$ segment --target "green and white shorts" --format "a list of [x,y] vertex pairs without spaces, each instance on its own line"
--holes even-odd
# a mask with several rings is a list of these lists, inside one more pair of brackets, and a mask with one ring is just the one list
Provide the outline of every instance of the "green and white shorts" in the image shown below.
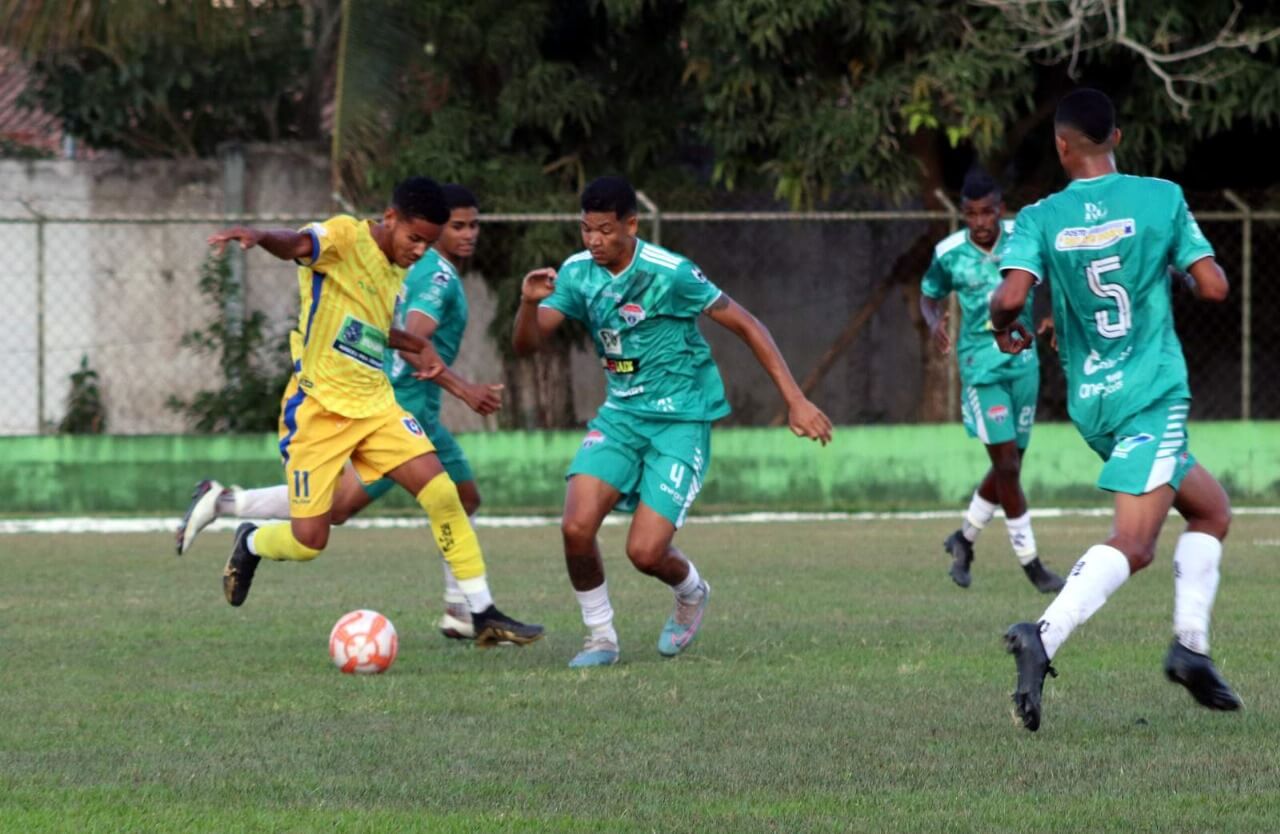
[[1189,411],[1189,399],[1162,400],[1126,420],[1114,433],[1083,436],[1086,442],[1105,461],[1097,485],[1104,490],[1142,496],[1166,484],[1177,490],[1188,472],[1197,464],[1188,449],[1187,419]]
[[583,473],[610,484],[622,494],[614,509],[632,513],[641,501],[678,527],[682,526],[693,503],[703,484],[710,460],[710,423],[646,419],[603,407],[597,416],[588,423],[588,431],[567,472],[567,479]]
[[961,399],[963,422],[970,437],[975,437],[988,446],[1015,441],[1019,449],[1027,449],[1034,424],[1039,386],[1039,373],[1025,373],[1013,379],[987,385],[963,386]]

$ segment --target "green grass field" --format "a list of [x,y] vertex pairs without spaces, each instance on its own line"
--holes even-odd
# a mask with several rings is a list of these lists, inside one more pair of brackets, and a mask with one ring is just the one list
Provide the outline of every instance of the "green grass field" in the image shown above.
[[[1213,631],[1215,658],[1247,703],[1242,714],[1210,714],[1162,677],[1160,666],[1170,630],[1172,521],[1154,567],[1130,581],[1058,655],[1061,677],[1047,683],[1044,727],[1034,736],[1014,726],[1008,706],[1014,667],[999,638],[1010,622],[1037,617],[1047,602],[1023,580],[998,522],[980,545],[972,589],[953,587],[938,543],[954,525],[940,521],[691,526],[679,537],[715,590],[702,635],[685,657],[663,661],[653,647],[671,596],[625,564],[619,528],[606,528],[604,541],[623,651],[621,666],[584,672],[564,668],[583,638],[578,611],[562,570],[557,529],[483,530],[496,598],[512,614],[546,623],[549,637],[528,649],[475,650],[437,637],[439,570],[424,531],[336,531],[327,553],[312,565],[263,564],[249,601],[238,611],[222,602],[219,579],[230,535],[210,533],[181,561],[164,535],[41,535],[0,537],[0,829],[7,831],[645,831],[1055,831],[1280,831],[1280,697],[1276,636],[1280,631],[1280,517],[1238,518],[1227,550]],[[382,677],[343,677],[326,657],[327,632],[342,612],[373,607],[393,618],[401,637],[400,660]],[[1047,562],[1063,571],[1107,530],[1104,517],[1038,521],[1036,533]]]

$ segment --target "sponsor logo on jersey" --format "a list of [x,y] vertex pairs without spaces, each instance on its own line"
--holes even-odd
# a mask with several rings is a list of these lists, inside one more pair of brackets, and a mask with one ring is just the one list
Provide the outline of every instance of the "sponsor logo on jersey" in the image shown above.
[[1135,449],[1140,446],[1155,440],[1154,435],[1147,433],[1143,433],[1126,437],[1120,439],[1115,446],[1112,452],[1112,457],[1124,459]]
[[432,278],[433,283],[440,286],[447,286],[451,280],[451,276],[445,272],[441,271],[434,274]]
[[1078,399],[1089,399],[1095,396],[1100,396],[1104,398],[1121,390],[1124,386],[1124,371],[1117,371],[1105,376],[1105,382],[1093,383],[1081,383],[1076,394]]
[[629,398],[644,393],[645,389],[643,385],[626,388],[609,388],[609,395],[620,398]]
[[635,326],[646,318],[646,313],[644,309],[641,305],[633,303],[628,303],[621,306],[619,312],[624,321],[630,326]]
[[1058,251],[1095,250],[1103,249],[1111,246],[1120,240],[1134,236],[1136,232],[1136,222],[1132,219],[1121,219],[1095,226],[1066,228],[1059,232],[1055,241],[1055,247]]
[[1107,210],[1102,203],[1085,202],[1085,214],[1084,219],[1086,223],[1094,223],[1107,217]]
[[592,429],[586,434],[582,442],[582,448],[590,448],[602,443],[607,439],[601,431]]
[[416,436],[423,436],[424,432],[419,423],[412,417],[404,417],[401,421],[405,428],[412,434]]
[[1125,348],[1116,358],[1103,359],[1096,350],[1091,349],[1084,362],[1082,370],[1085,375],[1091,375],[1102,370],[1108,370],[1127,360],[1132,353],[1132,346]]
[[987,411],[987,416],[993,421],[998,424],[1002,424],[1008,417],[1008,408],[1002,404],[997,404],[990,407]]
[[694,278],[698,281],[702,283],[706,283],[707,279],[704,273],[697,266],[693,266],[691,271]]
[[641,360],[637,359],[602,357],[601,361],[604,369],[610,373],[622,375],[629,375],[638,372]]
[[606,354],[615,355],[621,355],[622,351],[622,339],[619,331],[611,329],[601,329],[597,333],[600,342]]

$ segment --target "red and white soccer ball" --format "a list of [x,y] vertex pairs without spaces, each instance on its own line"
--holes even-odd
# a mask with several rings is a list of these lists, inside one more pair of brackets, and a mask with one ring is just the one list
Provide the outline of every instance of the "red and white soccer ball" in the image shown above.
[[390,620],[376,611],[362,609],[350,612],[341,617],[332,629],[329,640],[329,654],[335,665],[345,674],[376,674],[386,671],[397,657],[398,639],[396,631]]

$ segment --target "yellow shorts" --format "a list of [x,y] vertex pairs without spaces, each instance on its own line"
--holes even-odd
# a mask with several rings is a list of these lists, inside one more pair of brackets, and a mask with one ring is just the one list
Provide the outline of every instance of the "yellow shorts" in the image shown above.
[[290,496],[291,516],[301,518],[321,515],[331,510],[335,490],[344,465],[349,459],[362,481],[371,483],[407,461],[435,451],[425,432],[412,415],[396,406],[380,414],[362,418],[350,418],[329,411],[299,389],[295,375],[285,390],[280,421],[280,447]]

